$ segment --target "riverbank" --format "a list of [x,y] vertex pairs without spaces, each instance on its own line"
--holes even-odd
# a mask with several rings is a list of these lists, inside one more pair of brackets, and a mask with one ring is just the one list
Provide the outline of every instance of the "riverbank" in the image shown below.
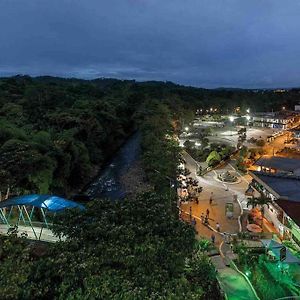
[[[132,167],[140,157],[141,151],[141,135],[139,132],[135,132],[132,136],[131,135],[115,155],[112,160],[109,161],[105,168],[101,170],[98,176],[87,187],[84,192],[88,196],[93,199],[98,198],[108,198],[114,200],[124,198],[127,194],[126,186],[124,184],[124,179],[123,179]],[[141,171],[137,172],[131,171],[140,175]],[[140,176],[143,177],[142,173]],[[131,173],[131,178],[133,175]]]

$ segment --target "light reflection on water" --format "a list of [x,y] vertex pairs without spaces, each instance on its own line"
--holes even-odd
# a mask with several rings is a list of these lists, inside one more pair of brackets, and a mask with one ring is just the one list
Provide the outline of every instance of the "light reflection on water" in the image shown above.
[[131,165],[139,158],[140,152],[140,133],[134,133],[127,141],[116,154],[109,164],[100,172],[99,177],[96,178],[87,189],[86,194],[92,198],[107,198],[115,200],[126,197],[126,193],[120,181],[121,177],[126,173]]

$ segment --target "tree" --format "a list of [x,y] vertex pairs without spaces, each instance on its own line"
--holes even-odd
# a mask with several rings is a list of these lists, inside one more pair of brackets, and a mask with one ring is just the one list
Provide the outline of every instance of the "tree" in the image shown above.
[[273,202],[272,201],[271,199],[264,196],[261,196],[257,198],[256,197],[248,198],[247,205],[247,207],[251,206],[252,208],[252,209],[258,206],[260,206],[260,210],[261,210],[262,217],[264,217],[264,206],[267,206],[269,209],[269,205]]
[[218,152],[214,150],[214,151],[211,152],[207,158],[206,161],[209,166],[213,166],[220,162],[221,160],[221,158]]
[[256,141],[256,146],[259,147],[263,147],[265,145],[265,141],[261,139],[260,139]]
[[[11,238],[5,238],[5,243],[1,245],[1,257],[0,272],[2,299],[149,299],[215,299],[220,299],[215,269],[204,252],[208,247],[196,242],[193,228],[179,220],[177,216],[168,213],[168,199],[153,193],[146,193],[136,197],[117,202],[99,199],[88,204],[85,211],[70,210],[56,216],[53,229],[56,234],[65,237],[64,241],[54,244],[49,244],[45,250],[37,252],[33,244]],[[19,267],[13,272],[8,272],[11,268],[17,262]]]

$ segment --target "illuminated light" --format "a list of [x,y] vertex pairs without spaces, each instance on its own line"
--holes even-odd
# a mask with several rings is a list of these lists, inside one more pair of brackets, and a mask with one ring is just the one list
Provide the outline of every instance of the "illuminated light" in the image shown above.
[[248,278],[251,274],[251,273],[248,269],[245,273],[245,274]]
[[185,127],[185,131],[189,131],[189,127]]
[[213,110],[216,112],[217,112],[217,109]]
[[233,122],[234,121],[234,117],[232,116],[229,117],[230,122]]
[[285,106],[284,107],[283,105],[282,110],[285,110]]
[[213,108],[210,108],[210,111],[213,111]]
[[250,116],[247,115],[246,118],[249,122],[250,119]]
[[250,108],[249,108],[245,111],[248,113],[250,113]]

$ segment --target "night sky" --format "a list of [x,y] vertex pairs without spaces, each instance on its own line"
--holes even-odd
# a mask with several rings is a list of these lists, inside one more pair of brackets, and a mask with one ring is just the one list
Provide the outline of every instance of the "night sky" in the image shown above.
[[258,88],[300,86],[300,0],[104,0],[0,0],[0,75],[26,74],[35,75],[50,75],[85,78],[108,77],[144,80],[166,80],[188,85],[207,87],[235,87]]

